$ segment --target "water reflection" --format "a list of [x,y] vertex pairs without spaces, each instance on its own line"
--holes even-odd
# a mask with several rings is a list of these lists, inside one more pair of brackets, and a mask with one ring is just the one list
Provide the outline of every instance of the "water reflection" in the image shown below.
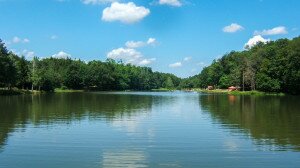
[[[259,97],[216,95],[204,95],[195,93],[173,92],[168,93],[136,92],[131,93],[117,92],[102,92],[98,93],[75,93],[26,96],[0,97],[0,142],[3,148],[0,152],[0,167],[39,167],[38,165],[45,167],[81,168],[88,167],[231,167],[235,165],[239,167],[248,167],[250,162],[252,167],[265,167],[262,165],[270,165],[274,167],[288,163],[293,167],[300,165],[299,158],[300,131],[299,122],[300,115],[297,109],[298,98],[294,97]],[[286,150],[283,152],[273,151],[281,149]]]
[[143,150],[133,149],[129,149],[125,150],[116,150],[106,151],[103,153],[102,166],[104,168],[116,168],[123,167],[138,168],[147,167],[147,158],[145,153]]
[[94,120],[101,119],[111,123],[115,119],[121,119],[124,117],[133,117],[139,114],[149,112],[152,106],[153,96],[151,95],[144,95],[144,96],[132,94],[116,94],[94,93],[76,93],[72,94],[52,94],[29,96],[22,96],[0,97],[0,148],[3,146],[8,135],[16,129],[25,128],[28,123],[32,124],[36,126],[43,125],[60,124],[58,123],[67,124],[75,120],[80,120],[88,117],[89,120]]
[[[201,108],[212,116],[214,122],[221,123],[224,127],[228,128],[233,132],[239,131],[254,138],[256,144],[265,148],[265,145],[269,145],[270,150],[282,150],[291,149],[299,151],[300,149],[300,122],[299,97],[287,96],[283,97],[265,96],[244,96],[222,95],[200,95],[200,102]],[[271,145],[276,145],[276,149]]]

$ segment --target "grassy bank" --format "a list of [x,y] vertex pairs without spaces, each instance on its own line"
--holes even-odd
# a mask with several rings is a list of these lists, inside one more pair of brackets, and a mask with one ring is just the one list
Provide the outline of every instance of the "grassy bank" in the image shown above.
[[[0,96],[6,96],[15,95],[32,94],[37,94],[48,93],[46,92],[34,90],[34,91],[29,90],[15,89],[10,90],[4,89],[0,89]],[[84,90],[78,90],[62,89],[56,89],[55,88],[54,93],[69,93],[80,92],[84,92]]]
[[162,92],[175,91],[177,89],[170,89],[164,88],[160,88],[158,89],[153,89],[150,91],[157,91],[157,92],[161,91]]
[[32,92],[27,90],[15,89],[8,90],[6,89],[0,89],[0,95],[8,96],[11,95],[17,95],[28,94],[32,94]]
[[53,91],[56,93],[71,93],[80,92],[84,92],[84,90],[77,90],[63,89],[58,88]]
[[200,92],[205,93],[210,93],[221,94],[238,95],[252,95],[259,96],[270,95],[283,96],[286,94],[282,93],[272,93],[257,91],[229,91],[226,89],[207,90],[203,89],[192,89],[192,91]]

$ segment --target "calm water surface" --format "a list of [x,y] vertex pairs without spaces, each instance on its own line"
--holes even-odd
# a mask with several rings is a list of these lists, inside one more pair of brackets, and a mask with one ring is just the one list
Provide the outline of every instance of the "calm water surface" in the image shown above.
[[100,92],[98,93],[76,93],[16,96],[6,97],[0,97],[0,167],[7,168],[53,168],[80,168],[91,167],[99,168],[128,167],[132,168],[149,167],[206,167],[293,167],[300,168],[300,97],[279,97],[269,96],[263,97],[216,95],[210,95],[195,93],[173,92],[132,92],[128,93],[118,92]]

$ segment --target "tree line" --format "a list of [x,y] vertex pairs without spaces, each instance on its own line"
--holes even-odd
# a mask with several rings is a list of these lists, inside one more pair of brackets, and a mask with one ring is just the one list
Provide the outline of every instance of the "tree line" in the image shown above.
[[235,86],[241,88],[241,90],[256,90],[266,92],[280,92],[294,94],[300,94],[300,37],[292,39],[280,39],[276,41],[271,41],[267,43],[260,43],[243,51],[233,51],[226,54],[221,58],[213,61],[212,64],[204,68],[200,74],[184,79],[179,78],[173,74],[157,72],[153,72],[151,68],[147,67],[141,67],[116,61],[111,59],[104,61],[95,61],[86,62],[79,60],[56,58],[51,58],[40,59],[35,57],[30,61],[26,60],[24,56],[20,57],[7,50],[0,38],[0,87],[39,90],[52,91],[56,88],[96,90],[149,90],[162,88],[177,89],[205,88],[208,86],[214,86],[214,88],[226,89],[230,86]]
[[61,58],[49,58],[41,59],[34,57],[31,61],[26,60],[24,56],[19,57],[19,56],[7,50],[4,43],[0,40],[0,87],[10,89],[14,87],[21,89],[52,91],[56,88],[71,89],[80,89],[106,91],[113,90],[147,90],[163,88],[173,89],[178,87],[181,81],[181,79],[172,74],[167,73],[153,72],[151,68],[147,67],[141,67],[129,64],[126,64],[109,59],[104,62],[100,61],[95,61],[85,62],[81,60],[74,60],[69,58],[65,59]]
[[181,83],[181,87],[186,88],[205,88],[208,86],[214,86],[214,88],[226,89],[230,86],[236,86],[241,88],[241,90],[256,90],[266,92],[281,92],[293,94],[300,94],[300,37],[292,39],[280,39],[276,41],[272,41],[265,43],[259,43],[253,47],[240,52],[234,51],[226,54],[221,58],[213,61],[211,65],[204,68],[201,73],[195,76],[185,79]]

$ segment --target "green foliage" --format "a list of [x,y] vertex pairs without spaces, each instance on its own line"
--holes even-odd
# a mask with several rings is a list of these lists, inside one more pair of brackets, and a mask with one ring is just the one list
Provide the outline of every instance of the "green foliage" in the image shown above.
[[165,82],[164,85],[165,88],[169,89],[173,89],[174,87],[174,85],[171,77],[168,77]]
[[10,88],[15,84],[16,78],[16,68],[13,61],[9,56],[8,52],[6,48],[0,38],[0,85],[5,86]]
[[64,90],[72,89],[75,90],[98,90],[102,91],[117,90],[148,90],[161,88],[165,86],[169,88],[177,88],[182,80],[173,74],[169,74],[157,72],[153,72],[151,68],[147,67],[141,67],[128,64],[118,63],[110,58],[106,62],[98,61],[91,61],[87,63],[79,60],[66,59],[50,58],[41,59],[34,57],[32,61],[27,61],[24,56],[20,57],[12,53],[9,53],[0,39],[0,87],[6,86],[7,87],[17,86],[18,88],[27,89],[31,88],[35,90],[53,91],[57,88]]
[[84,85],[84,74],[86,70],[85,67],[84,63],[80,61],[73,61],[69,67],[68,67],[65,78],[64,84],[67,88],[74,89],[82,89]]
[[231,79],[227,76],[229,75],[223,75],[220,79],[219,84],[220,82],[220,88],[222,89],[224,89],[229,88],[227,87],[232,85]]
[[[261,43],[253,47],[241,52],[231,52],[216,60],[209,66],[204,68],[200,74],[184,80],[184,87],[190,87],[191,85],[195,87],[205,88],[210,85],[216,88],[222,88],[224,89],[230,86],[237,86],[242,88],[242,90],[256,90],[266,92],[281,92],[293,94],[300,94],[300,36],[291,40],[286,39],[282,39],[265,44]],[[194,81],[198,81],[198,83]]]
[[213,61],[211,65],[204,68],[200,74],[185,79],[181,79],[172,74],[156,72],[153,72],[151,68],[135,66],[130,64],[117,63],[116,61],[109,59],[105,62],[99,61],[91,61],[87,63],[79,60],[51,58],[39,59],[35,57],[32,61],[27,61],[24,57],[20,57],[8,51],[0,39],[0,87],[5,87],[9,88],[16,87],[24,89],[32,88],[36,90],[52,91],[56,88],[68,87],[65,89],[73,89],[80,90],[84,89],[91,90],[149,90],[163,88],[171,89],[184,88],[188,89],[195,88],[205,88],[210,85],[216,88],[226,89],[230,86],[236,86],[241,88],[246,91],[255,90],[266,92],[281,92],[295,94],[300,94],[300,37],[291,40],[285,39],[269,42],[266,44],[261,43],[244,51],[238,52],[233,51],[225,55],[221,58]]
[[16,71],[16,86],[17,86],[23,89],[26,87],[28,88],[30,83],[30,74],[29,63],[25,58],[24,56],[20,57],[17,56],[17,55],[10,53],[10,57],[13,61],[15,65]]

